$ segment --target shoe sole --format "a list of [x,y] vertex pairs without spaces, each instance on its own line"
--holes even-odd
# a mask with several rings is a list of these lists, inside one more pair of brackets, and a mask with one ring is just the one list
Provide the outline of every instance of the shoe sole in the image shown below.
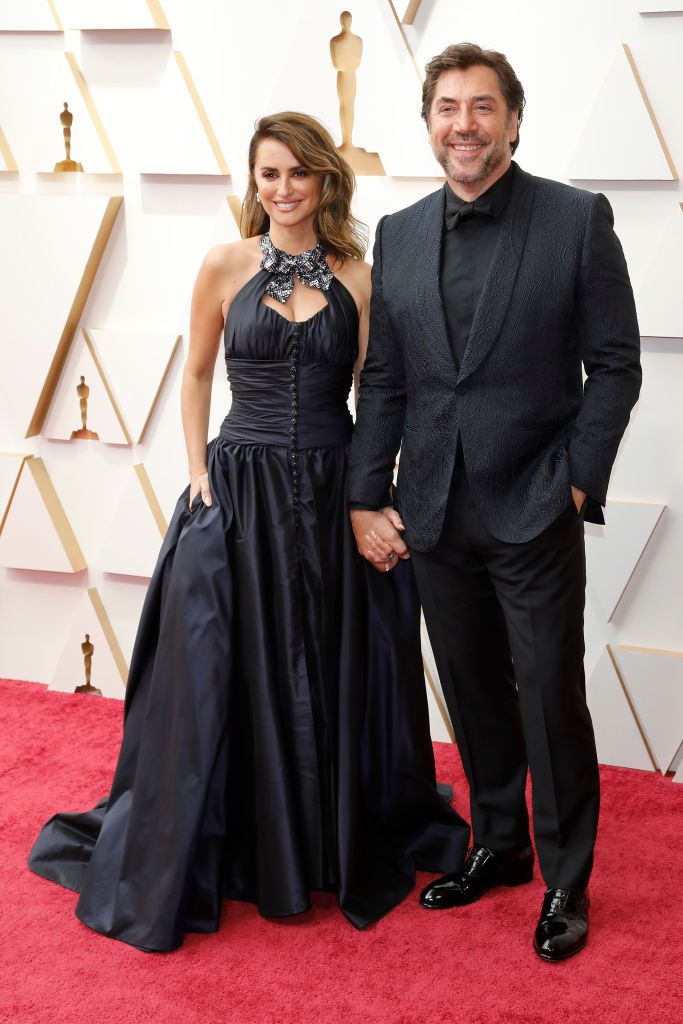
[[432,910],[448,910],[471,905],[477,902],[493,890],[503,887],[516,887],[530,883],[533,879],[533,869],[530,873],[501,881],[487,888],[477,896],[472,899],[461,902],[453,903],[447,906],[438,906],[426,904],[419,900],[419,904],[423,909]]
[[536,943],[532,941],[532,947],[537,956],[545,962],[548,963],[559,963],[571,958],[586,948],[588,938],[587,935],[582,944],[570,952],[562,955],[549,956],[545,954],[537,948]]

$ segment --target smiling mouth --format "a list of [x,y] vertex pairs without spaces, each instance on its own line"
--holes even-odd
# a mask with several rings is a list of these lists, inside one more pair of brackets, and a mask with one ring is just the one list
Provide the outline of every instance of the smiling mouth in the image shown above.
[[473,153],[483,148],[485,143],[448,143],[448,147],[458,152],[469,153]]
[[295,208],[299,205],[301,201],[277,202],[273,202],[276,208],[284,212],[286,212]]

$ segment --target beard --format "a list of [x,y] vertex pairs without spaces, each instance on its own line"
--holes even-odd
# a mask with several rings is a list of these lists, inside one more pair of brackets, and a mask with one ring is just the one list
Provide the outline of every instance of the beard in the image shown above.
[[461,164],[453,158],[446,144],[432,146],[435,157],[451,181],[466,185],[474,185],[485,182],[492,173],[510,157],[510,149],[504,140],[491,144],[489,140],[472,137],[465,137],[450,141],[465,143],[477,143],[485,146],[489,143],[489,148],[473,158],[470,166]]

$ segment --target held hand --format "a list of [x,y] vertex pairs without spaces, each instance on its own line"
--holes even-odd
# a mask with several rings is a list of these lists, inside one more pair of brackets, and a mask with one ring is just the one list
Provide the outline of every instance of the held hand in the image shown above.
[[352,525],[359,553],[364,557],[380,572],[386,572],[395,567],[399,558],[406,559],[410,557],[407,547],[389,517],[381,512],[353,509],[350,513]]
[[405,526],[398,512],[391,506],[386,506],[379,511],[388,519],[398,532],[402,532],[405,530]]
[[195,497],[201,492],[202,503],[207,506],[212,506],[212,498],[209,486],[207,470],[191,476],[190,483],[189,507],[191,508]]
[[571,488],[572,497],[576,507],[578,513],[580,513],[587,496],[586,493],[580,490],[572,485]]

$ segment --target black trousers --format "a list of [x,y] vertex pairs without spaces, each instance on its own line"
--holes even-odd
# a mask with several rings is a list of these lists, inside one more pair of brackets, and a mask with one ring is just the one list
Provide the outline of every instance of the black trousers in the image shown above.
[[474,842],[503,853],[530,845],[525,789],[528,768],[531,774],[534,835],[542,873],[548,888],[585,888],[590,874],[599,812],[599,779],[593,728],[585,697],[583,618],[585,598],[585,559],[583,519],[568,495],[568,508],[540,535],[527,543],[511,544],[497,540],[486,530],[473,503],[461,458],[456,466],[443,532],[436,546],[427,553],[411,552],[421,600],[445,698],[469,784]]

